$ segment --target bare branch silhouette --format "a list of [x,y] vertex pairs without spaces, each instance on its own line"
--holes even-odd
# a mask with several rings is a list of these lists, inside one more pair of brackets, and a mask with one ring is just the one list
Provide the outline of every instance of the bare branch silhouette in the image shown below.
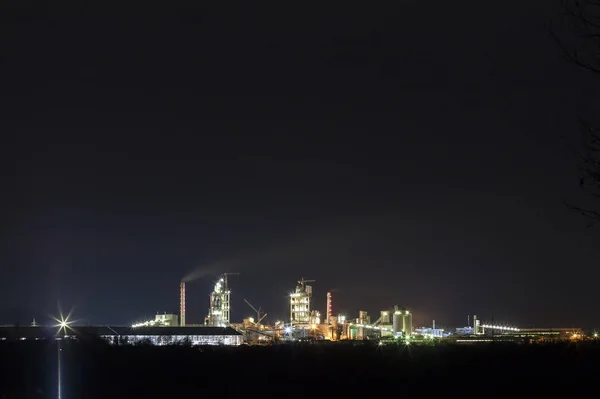
[[[565,19],[563,21],[568,27],[568,34],[559,34],[557,29],[552,29],[551,34],[567,60],[576,65],[596,74],[600,74],[600,0],[562,0]],[[579,185],[584,192],[595,201],[600,201],[600,128],[595,126],[593,122],[581,119],[580,123],[582,134],[582,149],[579,153]],[[590,222],[590,226],[600,223],[600,211],[576,205],[565,203],[567,207],[587,218]]]

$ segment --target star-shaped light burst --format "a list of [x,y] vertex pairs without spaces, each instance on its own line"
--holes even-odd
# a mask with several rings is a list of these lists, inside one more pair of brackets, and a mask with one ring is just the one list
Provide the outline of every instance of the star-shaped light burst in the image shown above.
[[58,327],[57,335],[61,334],[61,332],[67,335],[67,330],[74,330],[71,326],[75,321],[70,319],[73,311],[73,308],[65,317],[59,305],[59,317],[51,316],[57,323],[54,327]]

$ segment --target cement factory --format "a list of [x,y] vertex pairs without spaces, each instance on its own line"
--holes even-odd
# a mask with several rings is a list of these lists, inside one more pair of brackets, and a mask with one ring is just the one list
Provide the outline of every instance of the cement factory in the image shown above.
[[257,316],[244,318],[241,323],[232,323],[231,318],[231,292],[227,278],[238,273],[224,273],[217,278],[209,297],[208,310],[203,324],[191,324],[186,322],[186,283],[182,281],[179,287],[179,314],[156,314],[154,318],[127,326],[75,326],[66,318],[56,319],[57,325],[49,327],[40,326],[35,321],[29,326],[0,326],[0,340],[55,339],[80,338],[86,336],[97,336],[112,344],[134,344],[143,342],[158,345],[182,344],[199,345],[270,345],[278,343],[305,342],[374,341],[381,345],[391,343],[414,344],[444,341],[467,344],[482,342],[522,342],[526,343],[571,340],[598,339],[596,331],[587,335],[579,328],[519,328],[515,326],[483,321],[475,315],[467,317],[467,326],[448,331],[436,327],[433,319],[431,327],[413,327],[413,314],[410,309],[397,306],[381,310],[373,322],[367,311],[359,311],[357,317],[334,313],[332,292],[327,292],[323,299],[325,306],[323,313],[313,307],[313,292],[311,283],[316,281],[302,278],[297,281],[295,289],[289,295],[289,318],[271,324],[263,323],[267,315],[244,298],[245,302]]
[[[244,301],[257,316],[244,318],[241,323],[231,322],[231,292],[227,278],[238,273],[225,273],[218,277],[210,294],[208,311],[203,324],[186,324],[186,282],[180,282],[179,292],[180,311],[179,316],[174,314],[156,314],[155,319],[131,325],[131,328],[141,331],[151,327],[178,327],[187,329],[220,328],[240,335],[240,340],[228,340],[248,344],[268,344],[288,342],[340,341],[372,340],[380,343],[395,342],[417,343],[421,341],[446,340],[461,343],[471,343],[497,341],[540,341],[572,339],[583,339],[585,335],[580,328],[558,328],[526,329],[513,326],[483,322],[475,315],[468,317],[467,326],[448,331],[436,327],[433,319],[431,327],[414,328],[412,310],[397,306],[382,310],[377,314],[377,318],[373,321],[367,311],[359,311],[357,317],[334,313],[332,292],[327,292],[324,299],[325,308],[323,313],[313,307],[313,294],[312,285],[315,281],[302,278],[297,281],[295,289],[289,294],[289,319],[278,321],[271,325],[263,322],[267,315],[244,298]],[[591,336],[597,339],[597,333]]]

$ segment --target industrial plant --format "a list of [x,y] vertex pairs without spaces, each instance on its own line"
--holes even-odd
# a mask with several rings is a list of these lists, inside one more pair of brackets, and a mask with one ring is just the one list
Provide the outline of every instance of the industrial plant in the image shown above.
[[[180,285],[180,315],[157,314],[154,320],[133,324],[132,328],[155,327],[170,327],[178,325],[183,328],[221,327],[230,329],[238,333],[242,338],[240,343],[253,344],[269,344],[287,342],[349,341],[403,342],[407,343],[430,342],[434,340],[442,340],[459,343],[471,343],[497,341],[541,341],[584,338],[582,330],[578,328],[525,329],[503,324],[483,322],[477,315],[468,316],[467,326],[457,328],[452,331],[436,327],[434,319],[431,327],[414,327],[412,309],[395,305],[379,311],[376,317],[371,318],[367,311],[359,311],[357,317],[338,313],[334,315],[333,292],[325,292],[323,313],[318,308],[319,299],[313,297],[313,285],[315,280],[300,278],[289,295],[289,319],[277,321],[271,325],[265,321],[267,314],[258,309],[245,298],[244,301],[256,316],[248,317],[237,323],[231,321],[231,292],[227,278],[238,273],[224,273],[215,280],[212,292],[209,296],[208,312],[203,325],[189,324],[185,323],[186,295],[186,286],[183,281]],[[230,338],[228,342],[238,342]]]
[[244,297],[244,301],[256,316],[248,317],[237,323],[231,321],[231,295],[228,277],[238,273],[224,273],[215,280],[212,291],[209,295],[208,312],[202,324],[191,324],[186,322],[186,282],[181,282],[179,286],[179,314],[157,313],[153,319],[139,321],[127,326],[72,326],[68,319],[57,320],[60,334],[53,334],[53,329],[34,322],[29,326],[0,326],[0,340],[12,340],[43,339],[54,337],[58,339],[73,339],[89,336],[97,336],[114,345],[146,343],[157,345],[187,344],[192,345],[221,345],[236,346],[244,344],[256,344],[265,345],[279,343],[301,342],[374,341],[382,345],[390,343],[414,344],[443,341],[465,344],[499,341],[506,342],[542,342],[570,340],[596,339],[598,334],[585,335],[581,328],[522,328],[512,325],[484,321],[476,315],[467,317],[467,326],[449,330],[437,328],[433,319],[431,327],[413,327],[413,311],[406,307],[394,306],[380,310],[372,320],[367,311],[359,311],[357,317],[334,312],[333,293],[327,291],[323,297],[324,308],[322,314],[316,305],[321,302],[313,296],[313,280],[300,278],[289,295],[289,320],[280,320],[270,324],[265,321],[267,315]]

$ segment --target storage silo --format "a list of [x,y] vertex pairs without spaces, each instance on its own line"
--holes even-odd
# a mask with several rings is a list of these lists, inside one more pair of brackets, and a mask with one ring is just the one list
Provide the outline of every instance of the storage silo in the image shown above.
[[411,335],[412,333],[413,328],[412,323],[412,315],[409,310],[404,310],[403,319],[403,325],[402,330],[405,335]]
[[351,325],[348,329],[348,339],[352,340],[356,340],[358,336],[358,327],[356,326]]
[[397,335],[402,332],[403,324],[403,316],[401,311],[396,310],[393,315],[392,320],[392,325],[393,335]]

